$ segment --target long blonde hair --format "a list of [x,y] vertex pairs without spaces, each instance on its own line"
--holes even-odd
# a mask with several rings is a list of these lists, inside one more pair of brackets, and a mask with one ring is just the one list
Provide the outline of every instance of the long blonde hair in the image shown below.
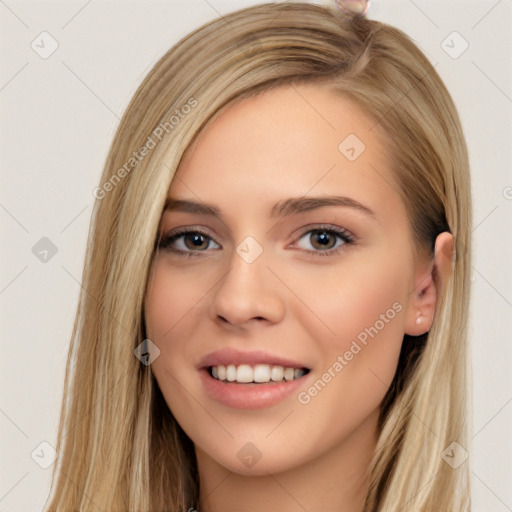
[[335,9],[300,3],[259,5],[223,16],[188,35],[160,59],[137,90],[122,119],[108,154],[94,208],[82,281],[83,286],[69,350],[53,480],[46,511],[185,511],[199,504],[199,486],[193,444],[172,417],[149,367],[133,355],[145,338],[144,307],[159,223],[169,186],[184,154],[204,127],[228,105],[281,85],[303,82],[325,84],[352,99],[375,120],[375,129],[385,137],[392,156],[392,167],[407,209],[416,252],[433,254],[436,234],[449,230],[455,238],[453,272],[438,301],[430,333],[416,338],[405,336],[396,375],[381,407],[380,435],[372,464],[365,512],[470,511],[468,461],[454,468],[441,454],[454,442],[468,450],[468,374],[466,332],[470,296],[471,240],[471,208],[469,163],[462,129],[453,101],[431,63],[402,31],[374,20],[347,18]]

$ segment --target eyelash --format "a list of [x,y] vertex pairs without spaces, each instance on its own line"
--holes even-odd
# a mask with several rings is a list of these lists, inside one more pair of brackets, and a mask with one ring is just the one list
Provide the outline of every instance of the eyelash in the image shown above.
[[[344,242],[342,245],[332,249],[320,250],[315,251],[311,250],[302,249],[302,251],[315,256],[331,256],[337,254],[343,247],[351,245],[355,243],[355,237],[345,229],[319,225],[315,228],[304,231],[299,237],[299,240],[309,233],[318,232],[323,232],[336,235]],[[157,244],[156,248],[170,251],[180,256],[189,257],[194,257],[201,256],[204,251],[185,251],[172,248],[171,244],[184,235],[193,234],[199,234],[217,243],[208,233],[200,229],[181,228],[162,237]]]

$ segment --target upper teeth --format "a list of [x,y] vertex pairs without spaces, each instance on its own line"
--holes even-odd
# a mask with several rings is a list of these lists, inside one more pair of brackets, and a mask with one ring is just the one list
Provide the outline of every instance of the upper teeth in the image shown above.
[[257,364],[253,366],[247,364],[243,364],[236,366],[232,364],[225,366],[226,365],[211,366],[211,375],[218,380],[233,382],[245,383],[258,382],[256,383],[277,382],[286,381],[290,381],[300,377],[306,373],[303,369],[291,368],[285,368],[282,366],[277,366],[266,364]]

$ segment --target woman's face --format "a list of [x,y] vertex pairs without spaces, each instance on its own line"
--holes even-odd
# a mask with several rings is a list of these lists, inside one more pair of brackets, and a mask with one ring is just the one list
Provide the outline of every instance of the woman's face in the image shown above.
[[326,453],[360,458],[362,446],[371,444],[376,436],[378,408],[394,375],[404,333],[416,335],[428,329],[417,325],[413,307],[414,287],[421,275],[414,261],[407,215],[387,160],[387,148],[378,126],[347,99],[319,85],[283,86],[228,108],[207,128],[180,167],[169,191],[169,203],[160,223],[162,242],[156,257],[146,307],[147,335],[161,352],[151,367],[171,412],[194,443],[199,460],[221,465],[237,473],[260,475],[294,468]]

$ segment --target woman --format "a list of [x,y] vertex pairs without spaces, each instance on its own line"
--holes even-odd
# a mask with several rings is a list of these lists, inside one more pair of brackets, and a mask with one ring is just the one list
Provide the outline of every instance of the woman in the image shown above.
[[311,510],[344,512],[470,510],[467,458],[467,400],[466,327],[469,304],[471,199],[467,152],[458,116],[446,88],[425,56],[401,31],[379,22],[345,16],[334,9],[297,3],[263,5],[235,12],[202,27],[181,41],[156,64],[136,93],[124,115],[110,149],[97,197],[83,279],[84,291],[79,304],[69,356],[58,446],[60,457],[48,510],[95,510],[124,511]]

